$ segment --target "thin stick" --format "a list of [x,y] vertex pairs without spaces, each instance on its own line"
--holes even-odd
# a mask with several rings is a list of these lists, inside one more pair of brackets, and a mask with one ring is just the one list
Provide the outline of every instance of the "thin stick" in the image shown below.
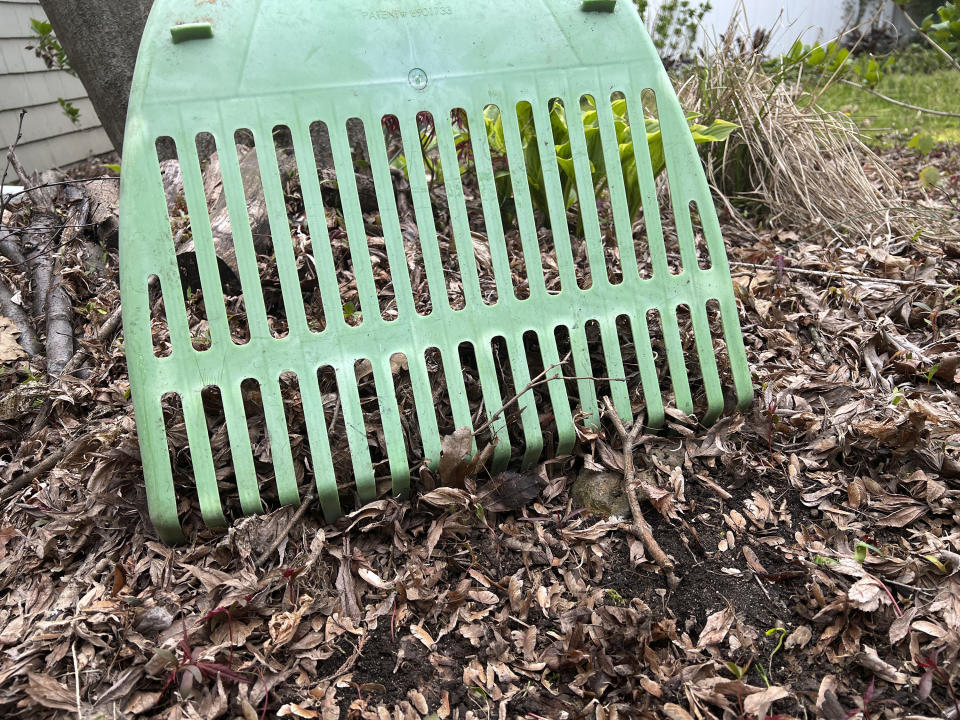
[[0,278],[0,312],[14,322],[20,334],[18,340],[20,345],[31,359],[41,353],[42,349],[31,321],[23,307],[13,301],[13,292],[7,285],[5,279]]
[[313,495],[308,495],[273,543],[271,543],[270,547],[256,558],[255,563],[257,567],[262,567],[270,557],[288,537],[289,533],[293,528],[303,517],[311,505],[314,499]]
[[937,116],[955,118],[960,118],[960,114],[921,107],[897,100],[858,83],[844,79],[840,79],[841,83],[857,88],[887,102],[897,106],[927,114]]
[[874,277],[849,273],[830,271],[820,271],[787,266],[779,269],[777,266],[730,261],[729,265],[734,266],[755,269],[777,271],[781,270],[787,274],[791,273],[816,277],[837,278],[861,282],[888,284],[906,287],[921,287],[941,289],[952,289],[957,286],[944,283],[927,282]]
[[944,48],[925,32],[919,26],[905,9],[901,9],[903,14],[915,30],[945,58],[946,58],[955,69],[960,73],[960,63]]
[[76,711],[78,716],[78,720],[83,720],[80,692],[80,685],[79,670],[76,649],[76,641],[75,639],[71,645],[71,647],[74,671],[75,687],[75,693]]
[[[113,313],[101,326],[97,334],[97,341],[102,345],[106,345],[107,341],[118,331],[122,318],[122,309],[119,305]],[[53,398],[47,398],[32,423],[26,437],[33,437],[43,428],[47,421],[53,405]],[[87,348],[81,346],[73,355],[62,371],[61,377],[69,375],[78,369],[89,355]],[[150,284],[157,283],[155,279]]]
[[14,240],[15,234],[0,227],[0,253],[6,257],[15,265],[26,264],[26,260],[21,251],[18,243]]
[[633,454],[633,449],[643,427],[641,422],[634,423],[629,430],[624,426],[609,397],[603,397],[603,403],[607,413],[612,420],[622,442],[623,448],[624,480],[625,490],[631,509],[633,524],[625,527],[633,534],[640,539],[646,550],[665,575],[668,585],[673,590],[679,582],[674,573],[674,564],[664,552],[655,538],[651,527],[644,518],[639,502],[639,496],[646,500],[650,499],[649,493],[637,482]]
[[50,182],[25,188],[17,193],[12,193],[7,196],[11,199],[18,197],[23,194],[27,194],[35,190],[41,190],[59,186],[72,185],[80,183],[98,182],[108,180],[119,181],[121,177],[115,176],[97,176],[95,177],[74,179],[70,180]]
[[562,361],[546,368],[528,383],[528,385],[510,399],[482,425],[478,429],[474,431],[473,435],[477,436],[491,426],[493,422],[511,406],[519,400],[521,396],[533,389],[536,385],[543,381],[544,378],[551,370],[561,366],[570,356],[569,352]]
[[[15,140],[9,149],[12,154],[15,151],[22,137],[22,131],[24,118],[27,112],[27,109],[21,109],[19,117],[17,134]],[[3,215],[6,210],[8,203],[15,195],[11,195],[4,198],[0,196],[0,221],[2,221]],[[11,161],[9,155],[2,177],[0,177],[0,188],[6,181],[7,174],[11,166]]]
[[[524,394],[535,388],[557,380],[580,380],[616,382],[627,382],[626,378],[621,378],[590,376],[567,376],[562,374],[553,378],[539,379],[532,380],[523,390],[512,398],[497,412],[485,423],[473,433],[475,436],[487,429],[496,418],[506,410],[508,406],[515,403]],[[544,371],[541,375],[553,368],[558,367],[560,364],[555,364]]]
[[95,432],[91,431],[48,455],[45,459],[29,470],[7,484],[0,491],[0,502],[4,502],[28,485],[34,480],[56,466],[59,462],[73,453],[92,438]]
[[25,188],[30,188],[23,191],[25,192],[33,203],[42,207],[47,207],[49,204],[40,192],[40,187],[29,187],[31,183],[25,170],[16,155],[13,147],[11,147],[7,154],[8,165],[13,167],[19,181]]

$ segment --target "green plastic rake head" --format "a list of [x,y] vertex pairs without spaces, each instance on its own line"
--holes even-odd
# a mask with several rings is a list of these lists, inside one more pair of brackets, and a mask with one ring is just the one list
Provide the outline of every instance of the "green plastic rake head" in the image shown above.
[[[627,316],[635,339],[639,386],[609,383],[618,414],[632,420],[631,398],[643,394],[647,425],[658,427],[665,419],[664,389],[655,363],[666,356],[673,401],[681,411],[694,412],[686,364],[699,364],[706,400],[705,423],[722,413],[725,398],[707,312],[708,301],[718,304],[737,405],[750,404],[751,384],[721,232],[689,127],[663,67],[632,3],[626,0],[488,0],[480,4],[407,0],[249,0],[156,0],[143,37],[128,114],[121,191],[121,282],[126,348],[151,517],[162,538],[182,540],[161,400],[169,392],[180,397],[201,509],[207,525],[225,524],[201,392],[212,385],[220,391],[239,499],[245,514],[263,509],[240,383],[253,378],[259,384],[280,502],[299,503],[279,379],[282,373],[297,373],[319,502],[328,520],[342,514],[321,394],[314,381],[320,366],[335,370],[357,492],[362,503],[376,497],[374,474],[354,368],[359,359],[371,364],[395,496],[407,495],[411,470],[389,360],[397,352],[406,356],[425,458],[437,460],[442,445],[423,352],[439,348],[455,425],[474,427],[457,348],[472,342],[484,406],[492,412],[504,404],[490,342],[503,338],[516,389],[531,382],[523,334],[536,332],[544,368],[560,364],[555,329],[567,328],[578,397],[570,398],[558,366],[548,373],[558,454],[573,447],[577,410],[595,425],[600,417],[585,326],[597,322],[608,377],[625,378],[616,319]],[[347,120],[362,120],[380,212],[385,253],[391,268],[408,265],[381,122],[395,116],[405,153],[425,277],[433,302],[429,315],[416,313],[409,272],[393,272],[396,319],[368,312],[358,326],[344,316],[309,126],[321,120],[328,129],[360,307],[378,308],[377,291],[354,172]],[[453,172],[444,175],[452,241],[460,267],[464,308],[450,307],[416,118],[426,110],[439,119],[462,107],[472,128],[482,128],[488,106],[499,107],[528,289],[525,299],[515,297],[496,184],[499,180],[486,133],[473,132],[476,177],[498,294],[495,304],[483,302],[462,180]],[[598,99],[596,123],[607,173],[615,249],[605,251],[596,202],[582,202],[582,233],[593,282],[587,290],[577,285],[561,177],[551,131],[551,106],[579,108],[585,95]],[[190,216],[199,278],[209,324],[209,349],[193,348],[156,146],[158,138],[173,138],[181,165],[185,211]],[[233,341],[210,226],[196,137],[203,132],[215,139],[251,338],[243,345]],[[287,337],[275,338],[268,324],[234,137],[239,128],[253,133],[288,328]],[[326,325],[319,333],[307,321],[272,134],[276,126],[288,127],[299,169]],[[682,271],[670,268],[648,143],[634,143],[635,163],[625,162],[609,97],[625,98],[635,118],[642,118],[644,90],[656,94]],[[527,167],[539,162],[561,289],[546,287]],[[594,197],[589,152],[580,113],[568,112],[570,157],[580,198]],[[537,462],[545,442],[533,393],[518,399],[527,465]],[[150,281],[158,277],[169,330],[170,356],[156,357],[151,332]],[[516,114],[519,101],[529,102],[538,138],[534,159],[525,154]],[[624,172],[637,172],[644,221],[632,231]],[[498,440],[491,464],[503,468],[511,454],[506,420],[501,415],[489,430]],[[452,133],[437,132],[437,150],[445,168],[458,166],[458,150]],[[695,202],[711,266],[699,264],[690,204]],[[688,312],[697,350],[683,353],[677,306]],[[647,314],[659,312],[663,351],[659,359],[651,344]],[[623,264],[622,282],[612,283],[603,267],[612,258]],[[633,231],[647,236],[649,258],[638,258]]]

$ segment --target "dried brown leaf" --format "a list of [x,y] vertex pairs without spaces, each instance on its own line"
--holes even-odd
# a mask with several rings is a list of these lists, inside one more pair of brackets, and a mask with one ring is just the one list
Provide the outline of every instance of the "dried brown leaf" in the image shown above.
[[761,718],[768,717],[770,708],[775,701],[789,697],[789,692],[786,688],[779,686],[771,686],[760,692],[749,695],[744,699],[744,709],[747,714]]

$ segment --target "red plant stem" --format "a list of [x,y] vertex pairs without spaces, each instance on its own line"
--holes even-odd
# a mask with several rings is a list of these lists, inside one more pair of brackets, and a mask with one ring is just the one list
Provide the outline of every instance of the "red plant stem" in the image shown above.
[[886,592],[892,603],[896,614],[898,618],[903,616],[903,613],[899,605],[889,589],[880,579],[868,573],[866,575],[879,584],[882,589]]
[[397,604],[396,597],[394,597],[393,608],[391,614],[391,623],[390,627],[391,635],[391,640],[394,644],[396,641],[395,635],[395,631],[397,608]]
[[262,671],[258,669],[258,674],[261,681],[264,687],[264,691],[265,693],[263,709],[261,715],[261,720],[266,720],[269,703],[269,689],[265,681]]

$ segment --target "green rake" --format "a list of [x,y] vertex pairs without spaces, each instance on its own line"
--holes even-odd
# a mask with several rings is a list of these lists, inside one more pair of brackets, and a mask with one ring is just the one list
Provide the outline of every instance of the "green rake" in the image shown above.
[[[701,421],[713,422],[726,404],[706,307],[712,301],[719,309],[737,406],[750,405],[752,388],[721,231],[687,121],[643,23],[629,0],[493,0],[471,4],[402,0],[249,0],[155,0],[140,49],[127,120],[121,192],[121,284],[125,341],[150,513],[158,533],[169,542],[183,541],[161,400],[170,392],[180,397],[202,516],[209,526],[226,525],[201,392],[219,388],[240,504],[246,515],[263,509],[240,383],[258,381],[281,504],[300,503],[280,385],[281,373],[297,374],[318,500],[328,521],[342,515],[321,393],[315,381],[319,367],[334,368],[358,498],[367,503],[378,494],[354,367],[360,359],[371,362],[394,496],[408,496],[410,465],[389,362],[396,352],[406,356],[425,458],[438,459],[442,442],[423,353],[439,349],[455,424],[474,428],[458,352],[461,343],[473,343],[484,406],[491,412],[504,404],[491,342],[504,342],[516,388],[531,382],[524,333],[536,332],[555,420],[557,454],[569,452],[575,441],[575,411],[595,426],[600,417],[585,324],[597,323],[608,376],[625,378],[616,319],[629,317],[641,383],[610,382],[610,391],[620,417],[632,420],[631,395],[642,391],[648,426],[662,426],[666,411],[646,314],[658,311],[673,399],[682,412],[694,412],[686,362],[699,363],[707,403]],[[319,120],[328,126],[360,307],[379,307],[355,176],[347,120],[362,120],[389,264],[401,269],[407,262],[381,122],[395,116],[406,155],[423,267],[433,306],[429,315],[417,314],[408,272],[393,272],[397,317],[391,321],[369,312],[356,327],[346,320],[329,243],[310,125]],[[455,172],[443,176],[465,307],[456,311],[449,303],[416,121],[423,110],[440,119],[463,108],[472,128],[482,128],[489,105],[500,109],[529,297],[515,297],[488,136],[473,132],[476,177],[499,299],[487,305],[482,298],[463,185]],[[595,99],[623,282],[609,282],[596,202],[581,202],[583,235],[593,280],[589,289],[578,288],[551,128],[551,101],[576,109],[587,94]],[[210,334],[209,349],[193,348],[156,145],[161,137],[176,143]],[[242,128],[253,133],[288,326],[287,337],[273,337],[266,313],[233,135]],[[250,336],[244,345],[232,339],[210,224],[196,139],[206,133],[216,141]],[[655,93],[683,271],[670,271],[648,143],[635,143],[635,164],[621,161],[610,97],[624,98],[641,119],[643,91]],[[272,134],[279,125],[290,129],[311,235],[326,326],[319,332],[307,322]],[[547,292],[517,113],[519,101],[530,102],[555,245],[561,290]],[[624,180],[625,168],[637,171],[649,254],[649,278],[639,272]],[[567,114],[578,197],[593,198],[591,166],[580,112]],[[544,449],[544,434],[532,392],[518,398],[526,466],[535,463]],[[158,278],[170,337],[170,356],[157,358],[151,333],[151,284]],[[557,327],[568,330],[578,398],[571,404],[555,337]],[[511,453],[507,422],[502,415],[489,428],[497,442],[491,462],[494,472],[506,466]],[[685,357],[676,311],[686,307],[696,342],[695,357]],[[443,167],[458,167],[457,148],[452,133],[436,132]],[[690,204],[695,202],[711,264],[706,270],[699,264]]]

